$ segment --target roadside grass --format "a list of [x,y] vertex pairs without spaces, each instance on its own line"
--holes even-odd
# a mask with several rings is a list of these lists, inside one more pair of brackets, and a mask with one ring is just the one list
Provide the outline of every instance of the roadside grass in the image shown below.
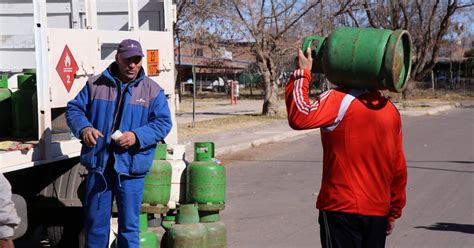
[[403,95],[399,93],[388,92],[383,93],[391,97],[392,101],[396,101],[400,102],[407,101],[434,101],[432,100],[439,101],[455,101],[474,100],[474,90],[453,90],[439,89],[434,91],[426,89],[414,89],[410,91],[408,95],[407,93],[404,100]]
[[[199,98],[201,99],[196,99],[195,108],[197,110],[204,110],[211,109],[216,107],[227,106],[229,105],[230,100],[225,99],[205,98]],[[179,105],[179,112],[191,112],[193,108],[192,99],[186,98],[182,99],[181,103]]]
[[263,124],[267,124],[279,120],[287,120],[287,115],[285,110],[281,109],[277,115],[272,117],[268,117],[258,114],[248,114],[214,119],[195,122],[195,126],[193,128],[192,123],[178,124],[178,139],[181,140],[188,139],[194,136],[205,134],[210,134],[219,132],[243,128],[247,128]]

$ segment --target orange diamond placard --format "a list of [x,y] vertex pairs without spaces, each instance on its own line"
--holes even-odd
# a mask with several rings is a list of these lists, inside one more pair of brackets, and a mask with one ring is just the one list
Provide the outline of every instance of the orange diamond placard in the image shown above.
[[76,72],[79,70],[78,66],[70,50],[66,44],[58,63],[56,67],[56,69],[66,89],[69,93],[75,79]]

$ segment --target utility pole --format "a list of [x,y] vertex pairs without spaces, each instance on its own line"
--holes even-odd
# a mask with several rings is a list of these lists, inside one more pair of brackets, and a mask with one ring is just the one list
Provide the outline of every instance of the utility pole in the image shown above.
[[193,111],[192,126],[194,129],[195,125],[195,115],[196,113],[195,109],[196,93],[196,76],[194,63],[193,62],[192,68],[193,84]]

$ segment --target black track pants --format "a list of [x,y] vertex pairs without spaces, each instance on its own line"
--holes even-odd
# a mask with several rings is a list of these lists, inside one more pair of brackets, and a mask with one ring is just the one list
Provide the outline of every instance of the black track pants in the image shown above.
[[387,217],[371,216],[364,216],[360,215],[337,212],[320,211],[319,215],[320,233],[321,243],[323,248],[382,248],[385,246],[386,232],[388,222]]

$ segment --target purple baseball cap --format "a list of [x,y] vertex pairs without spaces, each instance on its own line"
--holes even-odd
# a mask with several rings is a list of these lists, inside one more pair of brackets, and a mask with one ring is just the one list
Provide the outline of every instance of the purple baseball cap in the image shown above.
[[122,58],[128,58],[136,56],[144,57],[144,55],[142,51],[142,48],[139,42],[135,40],[129,39],[124,39],[119,45],[117,50],[117,54],[120,54]]

